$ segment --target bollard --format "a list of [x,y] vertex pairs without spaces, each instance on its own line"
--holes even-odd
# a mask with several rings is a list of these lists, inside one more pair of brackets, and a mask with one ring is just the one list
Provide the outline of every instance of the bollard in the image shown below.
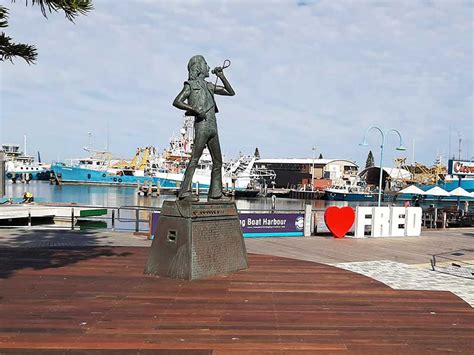
[[71,211],[71,230],[74,230],[74,208],[72,208]]
[[28,213],[28,227],[31,227],[31,211],[29,208]]

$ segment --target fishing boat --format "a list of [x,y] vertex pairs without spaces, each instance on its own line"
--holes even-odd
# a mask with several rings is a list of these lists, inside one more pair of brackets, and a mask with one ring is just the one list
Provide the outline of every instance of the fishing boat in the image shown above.
[[[256,156],[240,154],[238,158],[234,160],[225,161],[225,156],[222,171],[223,188],[237,197],[255,197],[259,194],[263,187],[275,180],[276,176],[275,172],[269,169],[257,168],[255,164],[257,158]],[[194,131],[193,118],[184,116],[183,124],[179,134],[174,135],[170,138],[169,145],[156,161],[156,165],[152,164],[152,171],[155,176],[168,181],[174,181],[178,187],[183,178],[187,165],[191,156],[194,137]],[[203,152],[193,176],[193,183],[201,192],[209,189],[212,169],[212,158],[207,148]]]
[[8,144],[2,144],[2,149],[4,153],[5,165],[5,177],[15,182],[18,180],[20,181],[39,180],[45,180],[49,179],[50,171],[50,167],[48,164],[44,164],[40,162],[35,162],[34,157],[26,154],[20,150],[20,145],[7,143]]
[[370,189],[366,179],[365,180],[365,175],[357,174],[359,175],[352,175],[347,178],[335,180],[330,187],[324,190],[324,199],[332,201],[364,201],[369,202],[376,201],[378,197],[378,190],[374,189]]
[[[50,166],[58,182],[63,183],[98,184],[129,186],[147,185],[156,188],[179,188],[180,184],[183,179],[185,170],[191,156],[194,135],[193,128],[193,118],[185,116],[183,125],[178,135],[174,135],[170,138],[169,145],[161,154],[153,147],[138,148],[134,157],[130,160],[113,158],[111,152],[83,148],[89,152],[89,157],[69,160],[65,163],[55,163]],[[242,155],[234,161],[224,162],[223,171],[223,184],[227,190],[240,190],[248,192],[257,193],[260,185],[275,178],[276,174],[270,170],[255,168],[256,157]],[[212,167],[212,157],[206,148],[200,159],[193,177],[193,187],[202,190],[209,190]]]
[[144,148],[138,148],[134,157],[130,160],[126,160],[113,158],[110,152],[106,151],[95,150],[88,148],[83,148],[90,153],[90,157],[77,159],[71,159],[64,163],[52,163],[51,168],[58,183],[99,184],[105,185],[134,186],[147,183],[165,187],[176,187],[176,179],[169,179],[155,175],[151,162],[154,162],[154,155],[156,151],[153,147],[146,147]]
[[334,185],[325,190],[324,198],[327,200],[336,201],[364,201],[371,202],[376,200],[378,195],[377,192],[372,192],[367,190],[361,186],[355,185]]

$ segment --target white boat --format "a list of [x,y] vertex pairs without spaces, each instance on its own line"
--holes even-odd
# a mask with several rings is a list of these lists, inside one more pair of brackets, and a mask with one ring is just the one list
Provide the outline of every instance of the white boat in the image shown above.
[[[179,135],[173,135],[170,140],[170,144],[168,148],[164,150],[158,168],[154,171],[154,175],[163,179],[176,180],[179,184],[183,179],[185,170],[191,156],[194,137],[193,122],[193,118],[184,116],[184,122]],[[229,190],[240,191],[250,190],[257,191],[275,179],[276,175],[274,171],[255,167],[256,156],[240,155],[236,160],[224,161],[222,170],[223,184],[224,188]],[[212,168],[212,158],[207,148],[203,152],[193,177],[193,184],[199,184],[199,188],[206,189],[209,187]]]
[[25,154],[20,149],[20,145],[7,143],[2,145],[2,149],[4,153],[5,165],[5,177],[14,181],[45,180],[49,179],[50,171],[50,165],[34,161],[34,157]]

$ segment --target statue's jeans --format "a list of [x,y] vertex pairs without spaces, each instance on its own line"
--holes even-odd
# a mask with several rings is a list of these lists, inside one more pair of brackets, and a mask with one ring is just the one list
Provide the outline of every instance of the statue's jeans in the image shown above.
[[218,134],[215,114],[212,109],[206,113],[205,119],[195,122],[194,127],[194,143],[191,158],[186,170],[179,194],[179,198],[183,198],[192,194],[192,178],[206,144],[212,157],[212,166],[211,179],[208,197],[213,198],[219,198],[222,194],[222,157]]

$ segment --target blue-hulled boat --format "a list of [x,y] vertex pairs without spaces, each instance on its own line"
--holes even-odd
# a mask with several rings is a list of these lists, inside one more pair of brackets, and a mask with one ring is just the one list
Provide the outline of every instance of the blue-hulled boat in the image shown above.
[[[174,174],[162,172],[158,172],[151,176],[144,175],[143,171],[127,169],[119,169],[97,170],[91,169],[59,163],[51,164],[51,169],[54,173],[56,179],[62,183],[76,183],[97,184],[117,186],[136,186],[145,184],[149,184],[165,188],[178,188],[183,174]],[[199,188],[206,189],[210,187],[205,184],[199,184]]]
[[369,202],[376,201],[379,195],[375,192],[370,192],[365,190],[359,186],[333,186],[325,190],[324,198],[327,200],[336,201],[364,201]]

